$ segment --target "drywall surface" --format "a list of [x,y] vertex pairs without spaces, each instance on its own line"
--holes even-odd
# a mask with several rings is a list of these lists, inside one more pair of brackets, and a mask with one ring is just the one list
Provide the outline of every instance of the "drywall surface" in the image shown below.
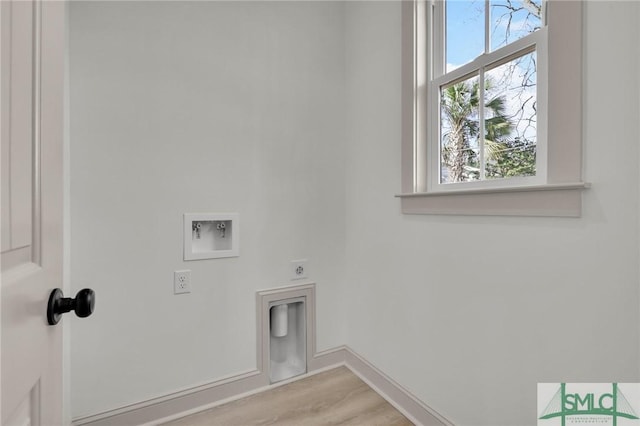
[[594,186],[584,194],[584,213],[581,219],[440,216],[412,216],[400,214],[400,202],[392,196],[400,191],[400,2],[348,2],[346,7],[347,131],[347,209],[348,345],[457,425],[519,425],[536,423],[536,383],[541,382],[636,382],[640,379],[638,277],[638,111],[637,3],[631,2],[589,2],[585,2],[584,178]]
[[[344,4],[330,2],[135,2],[70,2],[71,226],[71,290],[92,286],[97,297],[95,315],[82,321],[72,317],[71,380],[73,417],[95,414],[256,368],[255,291],[290,284],[289,260],[309,258],[310,279],[317,282],[318,350],[324,350],[345,343],[343,298],[345,258],[344,95]],[[183,262],[182,213],[237,212],[241,216],[240,257]],[[173,270],[192,270],[192,294],[173,295]]]
[[[584,171],[593,188],[585,193],[582,219],[433,216],[407,216],[399,214],[400,162],[400,2],[71,2],[70,7],[71,207],[71,284],[74,291],[89,285],[97,291],[97,310],[90,319],[72,320],[72,408],[74,417],[101,412],[255,368],[254,291],[289,283],[288,260],[310,257],[311,278],[318,282],[318,350],[346,343],[443,415],[460,425],[507,425],[536,423],[536,383],[567,381],[639,381],[638,205],[639,71],[637,53],[639,6],[632,2],[585,2]],[[182,214],[186,212],[238,212],[242,222],[240,258],[182,262]],[[172,295],[172,272],[177,269],[192,269],[192,294]]]

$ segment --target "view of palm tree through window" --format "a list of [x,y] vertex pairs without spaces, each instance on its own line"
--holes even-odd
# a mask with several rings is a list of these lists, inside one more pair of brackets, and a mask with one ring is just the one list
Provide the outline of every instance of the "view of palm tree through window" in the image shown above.
[[[440,87],[440,183],[450,183],[536,175],[537,121],[537,57],[534,45],[491,63],[480,64],[471,74]],[[542,25],[542,0],[448,0],[446,5],[445,57],[446,61],[445,74],[474,61],[482,54],[496,51],[540,29]]]

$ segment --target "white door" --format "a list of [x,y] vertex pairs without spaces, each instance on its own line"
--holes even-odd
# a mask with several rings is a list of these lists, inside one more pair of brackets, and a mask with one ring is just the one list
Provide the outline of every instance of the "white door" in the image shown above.
[[56,425],[62,423],[62,326],[48,326],[46,314],[48,297],[52,289],[62,286],[63,151],[64,29],[65,6],[63,2],[39,1],[13,1],[1,0],[0,4],[1,108],[0,132],[1,136],[1,279],[0,414],[3,425]]

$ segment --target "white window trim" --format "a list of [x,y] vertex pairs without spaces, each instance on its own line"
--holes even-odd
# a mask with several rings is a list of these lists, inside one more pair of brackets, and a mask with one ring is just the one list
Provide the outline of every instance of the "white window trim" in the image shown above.
[[[494,51],[480,56],[474,60],[448,73],[436,76],[430,80],[426,94],[430,102],[427,121],[434,124],[427,127],[429,141],[441,141],[440,126],[435,124],[439,111],[439,96],[431,93],[439,93],[441,87],[477,74],[479,70],[489,64],[497,66],[523,54],[528,49],[536,52],[538,57],[537,68],[537,83],[540,101],[537,113],[537,136],[536,175],[532,176],[497,179],[493,179],[444,184],[440,183],[440,167],[441,155],[439,143],[429,143],[427,148],[429,151],[427,177],[427,192],[465,190],[473,188],[507,187],[544,184],[546,180],[546,121],[547,117],[545,95],[547,91],[547,62],[547,30],[546,26],[541,29]],[[481,147],[480,155],[482,158],[483,152]],[[427,57],[432,57],[428,52]]]
[[591,186],[582,180],[582,1],[547,1],[547,31],[541,37],[548,37],[548,42],[541,43],[542,49],[547,48],[548,68],[547,90],[539,90],[539,100],[547,95],[546,133],[543,127],[539,133],[548,135],[538,155],[544,157],[538,179],[510,179],[506,186],[503,180],[488,185],[486,180],[479,186],[471,182],[459,184],[436,185],[440,188],[429,187],[427,177],[437,162],[430,161],[434,155],[427,140],[432,123],[427,120],[427,89],[433,68],[427,63],[428,47],[433,41],[427,28],[429,3],[424,0],[402,2],[403,79],[402,96],[402,193],[396,196],[401,197],[402,212],[409,214],[459,214],[492,215],[557,216],[579,217],[582,212],[582,191]]

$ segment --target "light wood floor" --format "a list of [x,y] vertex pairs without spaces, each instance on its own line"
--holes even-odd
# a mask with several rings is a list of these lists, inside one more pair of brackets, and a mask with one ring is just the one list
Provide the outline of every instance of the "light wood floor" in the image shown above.
[[209,425],[232,426],[265,425],[312,426],[317,425],[332,425],[401,426],[413,424],[354,374],[345,367],[339,367],[310,377],[232,402],[165,424],[175,426],[200,426]]

